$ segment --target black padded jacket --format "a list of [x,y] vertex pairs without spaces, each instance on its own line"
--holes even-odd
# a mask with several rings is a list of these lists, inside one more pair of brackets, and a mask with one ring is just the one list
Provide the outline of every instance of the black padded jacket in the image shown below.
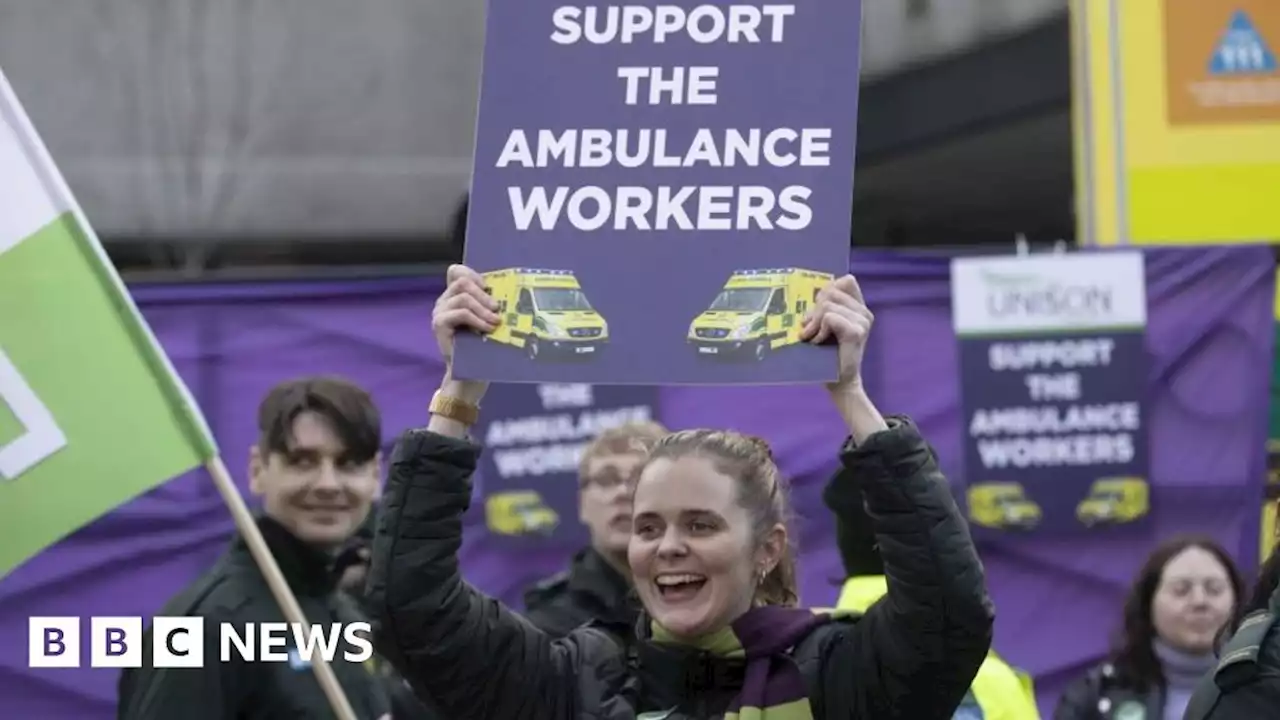
[[[626,644],[602,628],[586,626],[555,640],[520,615],[464,583],[459,571],[462,519],[472,494],[470,481],[480,450],[474,443],[416,429],[401,438],[391,462],[384,507],[374,544],[369,588],[372,609],[379,615],[377,646],[422,697],[429,697],[446,717],[473,720],[630,720],[655,711],[669,720],[719,719],[741,680],[741,671],[701,654]],[[910,420],[891,416],[889,430],[872,435],[860,448],[847,441],[840,454],[848,479],[859,484],[883,554],[890,587],[885,598],[855,620],[822,625],[792,651],[808,684],[814,719],[943,720],[950,717],[966,693],[992,642],[993,613],[981,566],[966,524],[924,439]]]

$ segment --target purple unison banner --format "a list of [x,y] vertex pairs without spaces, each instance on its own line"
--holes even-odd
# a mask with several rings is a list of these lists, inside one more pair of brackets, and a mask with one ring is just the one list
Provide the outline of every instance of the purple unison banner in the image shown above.
[[953,320],[958,340],[965,432],[965,503],[970,520],[979,532],[1011,532],[1068,535],[1108,528],[1145,529],[1150,517],[1149,447],[1145,398],[1149,368],[1145,340],[1146,311],[1145,272],[1141,253],[1112,253],[957,259],[952,264]]
[[677,0],[661,4],[577,7],[547,0],[490,0],[464,263],[485,275],[488,290],[500,304],[501,323],[492,333],[459,338],[453,369],[458,377],[507,382],[586,382],[594,384],[723,384],[820,382],[835,379],[834,349],[800,342],[802,318],[820,288],[848,268],[860,60],[861,0],[813,0],[799,4],[715,4]]
[[578,513],[578,464],[582,449],[605,429],[633,422],[657,421],[658,390],[652,387],[598,386],[583,384],[495,384],[485,396],[483,415],[474,432],[484,448],[478,469],[478,488],[486,525],[493,546],[519,551],[560,548],[570,554],[586,544],[588,539]]

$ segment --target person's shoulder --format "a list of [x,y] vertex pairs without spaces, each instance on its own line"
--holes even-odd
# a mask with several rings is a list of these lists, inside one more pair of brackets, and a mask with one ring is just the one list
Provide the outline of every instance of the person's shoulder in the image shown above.
[[1254,612],[1244,618],[1220,651],[1220,659],[1212,675],[1216,684],[1224,689],[1250,684],[1259,678],[1280,671],[1280,620],[1268,612]]
[[1259,663],[1266,670],[1280,675],[1280,622],[1273,622],[1262,644],[1259,656]]
[[1109,660],[1097,664],[1087,670],[1084,674],[1077,682],[1096,685],[1119,681],[1121,677],[1120,670],[1114,662]]
[[1119,671],[1115,664],[1110,661],[1105,661],[1089,668],[1086,672],[1066,684],[1061,695],[1060,704],[1067,703],[1071,704],[1090,703],[1097,699],[1102,693],[1105,687],[1112,686],[1120,680]]
[[826,621],[815,626],[809,637],[823,637],[844,632],[861,621],[866,615],[865,610],[849,607],[815,607],[806,609],[806,611],[823,617]]
[[[1257,649],[1258,653],[1254,662],[1236,663],[1224,673],[1220,663],[1219,669],[1202,680],[1192,701],[1193,707],[1198,701],[1204,703],[1211,697],[1211,709],[1203,717],[1209,720],[1236,718],[1259,718],[1273,716],[1276,707],[1280,705],[1280,623],[1273,623]],[[1224,652],[1224,660],[1229,659]]]
[[247,592],[246,583],[250,581],[234,569],[220,565],[213,567],[171,598],[155,615],[166,616],[203,617],[212,621],[230,620],[244,613],[253,606],[257,593]]
[[824,617],[825,621],[815,626],[802,638],[798,641],[792,651],[792,656],[801,667],[811,662],[820,662],[834,642],[858,625],[864,616],[861,611],[849,609],[827,608],[812,608],[807,611]]
[[595,621],[589,621],[572,630],[559,639],[555,641],[573,649],[574,653],[577,657],[576,664],[582,667],[625,666],[627,655],[630,650],[629,639],[619,634],[616,629]]
[[567,577],[552,576],[532,586],[526,591],[524,599],[525,609],[523,614],[531,622],[544,631],[554,636],[562,636],[577,627],[595,618],[596,614],[580,603],[571,589]]
[[570,573],[566,570],[538,581],[527,588],[524,594],[524,600],[526,608],[533,609],[549,604],[568,593]]

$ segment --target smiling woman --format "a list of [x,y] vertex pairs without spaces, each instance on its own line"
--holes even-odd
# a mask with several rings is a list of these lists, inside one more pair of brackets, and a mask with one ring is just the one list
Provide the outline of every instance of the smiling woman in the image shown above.
[[655,621],[676,637],[692,640],[745,614],[754,605],[795,606],[797,599],[794,558],[787,536],[788,493],[766,443],[737,433],[709,430],[675,432],[653,446],[633,496],[633,529],[627,555],[638,594]]
[[[1227,551],[1209,536],[1183,535],[1167,539],[1153,550],[1137,574],[1123,607],[1119,640],[1109,657],[1070,684],[1060,697],[1053,717],[1057,720],[1093,720],[1102,709],[1111,709],[1110,718],[1183,718],[1193,690],[1203,677],[1211,677],[1221,658],[1217,646],[1222,631],[1236,615],[1245,593],[1244,580]],[[1235,716],[1260,718],[1274,715],[1274,704],[1264,714]]]
[[[852,617],[799,608],[788,528],[789,491],[764,442],[730,431],[688,430],[649,443],[632,493],[627,561],[644,610],[633,642],[624,644],[602,626],[587,624],[556,640],[461,580],[457,553],[479,447],[468,438],[487,385],[447,378],[434,399],[429,427],[405,433],[394,454],[371,566],[370,607],[379,615],[377,648],[443,716],[493,720],[563,720],[567,718],[709,720],[733,716],[763,720],[813,720],[857,717],[944,720],[958,707],[990,647],[993,617],[980,564],[967,529],[927,443],[908,418],[882,417],[863,389],[860,370],[872,316],[852,275],[824,286],[804,322],[803,341],[838,343],[839,380],[827,388],[851,436],[838,455],[849,480],[866,500],[866,512],[882,547],[889,594],[862,616]],[[458,328],[489,332],[496,315],[476,273],[455,265],[432,318],[437,340],[448,363]]]

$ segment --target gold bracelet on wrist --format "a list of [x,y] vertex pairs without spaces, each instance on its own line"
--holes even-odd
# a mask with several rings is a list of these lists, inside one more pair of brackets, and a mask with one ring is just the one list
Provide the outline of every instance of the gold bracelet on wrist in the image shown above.
[[455,421],[470,428],[479,420],[479,406],[458,398],[443,395],[439,390],[433,396],[428,409],[431,414]]

